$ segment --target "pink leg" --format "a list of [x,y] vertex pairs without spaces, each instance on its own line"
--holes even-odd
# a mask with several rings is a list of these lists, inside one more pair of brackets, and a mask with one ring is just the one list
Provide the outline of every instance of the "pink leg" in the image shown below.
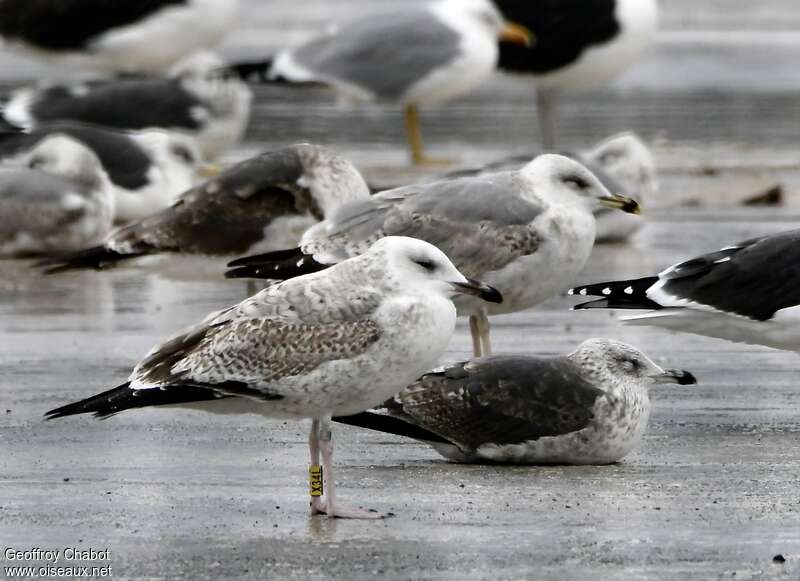
[[[313,419],[309,436],[309,442],[310,460],[311,466],[319,466],[320,456],[319,433],[320,423],[318,419]],[[325,504],[321,496],[314,496],[312,493],[310,503],[311,515],[322,514],[326,513]]]
[[326,495],[326,511],[329,517],[336,518],[371,519],[380,519],[385,517],[385,515],[376,511],[359,509],[350,509],[339,506],[336,502],[335,485],[335,481],[333,471],[333,445],[332,440],[330,418],[326,418],[321,423],[319,434],[323,471],[325,481]]

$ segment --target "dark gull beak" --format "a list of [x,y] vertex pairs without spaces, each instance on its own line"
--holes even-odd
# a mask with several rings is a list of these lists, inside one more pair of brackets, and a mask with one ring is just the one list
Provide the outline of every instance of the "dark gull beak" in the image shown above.
[[503,299],[502,294],[495,288],[477,280],[467,279],[466,283],[458,282],[454,282],[450,283],[455,290],[460,293],[469,295],[476,296],[485,301],[493,303],[502,303]]
[[624,212],[636,215],[641,215],[641,209],[637,201],[629,197],[617,194],[612,194],[609,196],[600,197],[599,200],[602,205],[611,209],[620,210]]
[[657,384],[667,384],[690,385],[697,384],[697,379],[692,373],[684,370],[666,370],[661,373],[648,376]]
[[499,40],[530,48],[535,45],[535,36],[529,29],[519,24],[511,22],[506,22],[499,35]]

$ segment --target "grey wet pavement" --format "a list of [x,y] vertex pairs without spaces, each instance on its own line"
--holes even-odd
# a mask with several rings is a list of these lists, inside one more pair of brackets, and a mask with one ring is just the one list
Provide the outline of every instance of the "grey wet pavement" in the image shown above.
[[[690,369],[700,378],[699,386],[653,388],[654,412],[642,448],[617,465],[604,467],[506,467],[449,465],[423,445],[341,426],[334,431],[342,500],[397,514],[384,522],[331,521],[306,515],[306,424],[251,417],[217,417],[198,412],[146,410],[126,413],[102,422],[82,416],[44,423],[41,417],[45,410],[122,383],[129,369],[154,341],[214,310],[244,296],[241,282],[171,282],[133,270],[42,278],[31,274],[24,263],[4,263],[0,294],[0,474],[0,542],[18,549],[79,547],[111,550],[110,563],[115,578],[274,579],[338,577],[344,579],[390,578],[681,579],[796,579],[800,573],[800,407],[795,354],[642,328],[622,328],[608,312],[568,312],[571,300],[561,296],[538,310],[496,319],[494,336],[498,353],[564,353],[589,336],[607,336],[636,344],[664,366]],[[653,223],[630,245],[600,247],[582,280],[645,274],[679,259],[747,236],[800,226],[800,215],[783,210],[707,211],[683,209],[655,212]],[[445,360],[467,357],[470,345],[468,331],[461,325]],[[772,563],[778,553],[789,558],[785,564]]]
[[[130,412],[101,422],[85,416],[43,423],[44,411],[122,383],[131,367],[155,341],[246,295],[241,281],[178,282],[133,269],[40,278],[23,262],[0,261],[0,547],[110,549],[110,560],[80,564],[111,567],[115,579],[407,579],[481,579],[490,578],[650,580],[800,578],[800,398],[796,354],[643,328],[621,327],[608,312],[569,312],[574,301],[562,296],[535,310],[494,320],[496,352],[562,354],[593,335],[634,343],[664,366],[690,369],[700,378],[699,386],[653,388],[654,411],[641,449],[617,465],[604,467],[506,467],[449,465],[424,445],[345,427],[335,428],[336,458],[342,500],[397,514],[383,522],[331,521],[307,516],[307,423],[153,410]],[[634,128],[655,145],[663,190],[649,215],[651,222],[630,245],[599,247],[581,282],[649,274],[676,261],[755,235],[799,227],[800,151],[797,146],[799,16],[793,1],[665,0],[664,28],[653,56],[606,89],[564,99],[564,145],[583,148],[615,131]],[[406,168],[400,112],[390,106],[338,107],[328,93],[313,88],[299,95],[280,87],[258,88],[255,115],[246,144],[233,157],[306,139],[337,146],[378,184],[395,184],[424,177]],[[431,153],[453,155],[468,163],[537,148],[531,92],[526,81],[497,77],[488,86],[450,105],[422,112]],[[342,20],[377,4],[372,0],[308,1],[299,16],[293,3],[274,0],[268,17],[262,0],[248,0],[241,30],[224,45],[228,55],[246,55],[305,38],[332,17]],[[777,183],[790,195],[788,208],[735,208],[737,201]],[[42,74],[28,62],[0,56],[2,87]],[[468,357],[470,336],[462,323],[443,361]]]

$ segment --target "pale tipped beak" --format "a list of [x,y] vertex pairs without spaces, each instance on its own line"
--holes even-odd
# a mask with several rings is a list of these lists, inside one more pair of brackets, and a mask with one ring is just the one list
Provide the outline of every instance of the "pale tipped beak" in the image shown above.
[[511,22],[506,22],[500,33],[499,38],[501,40],[529,48],[535,45],[535,36],[529,29],[521,25]]
[[611,194],[610,196],[606,196],[599,198],[600,203],[605,207],[636,215],[641,215],[641,209],[639,203],[635,200],[629,197],[617,194]]
[[218,176],[222,172],[222,168],[218,164],[206,163],[199,168],[197,173],[202,177],[207,178],[212,178]]
[[657,384],[667,384],[690,385],[697,384],[697,379],[692,373],[684,370],[666,370],[659,373],[648,376]]
[[493,303],[502,303],[503,299],[502,295],[498,290],[491,286],[476,280],[469,279],[465,282],[454,282],[450,283],[455,290],[460,293],[475,296],[485,301]]

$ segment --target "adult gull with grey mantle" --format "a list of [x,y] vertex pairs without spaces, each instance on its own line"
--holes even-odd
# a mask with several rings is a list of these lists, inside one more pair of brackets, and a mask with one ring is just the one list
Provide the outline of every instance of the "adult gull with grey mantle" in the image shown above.
[[407,131],[413,162],[420,163],[431,161],[424,154],[417,106],[443,102],[468,92],[489,78],[496,66],[498,55],[498,38],[526,45],[532,40],[526,29],[505,21],[490,0],[438,0],[424,6],[406,6],[394,13],[370,15],[347,24],[297,47],[282,51],[271,60],[261,63],[238,65],[238,69],[244,76],[257,72],[267,79],[299,83],[323,83],[333,88],[342,98],[359,101],[381,100],[397,103],[405,107]]
[[[465,278],[442,252],[426,242],[402,237],[388,237],[375,243],[367,252],[330,269],[273,285],[232,308],[210,315],[207,319],[153,348],[122,386],[47,413],[52,418],[91,412],[102,418],[128,409],[152,406],[179,406],[221,413],[252,413],[281,418],[312,418],[309,442],[312,477],[311,513],[325,513],[332,517],[379,518],[381,513],[345,508],[336,503],[331,432],[331,416],[356,414],[379,404],[435,365],[447,346],[455,327],[456,311],[451,298],[462,293],[492,301],[503,300],[498,292],[485,284]],[[324,484],[318,478],[321,453]]]
[[394,235],[410,236],[428,241],[443,250],[466,276],[485,279],[504,294],[503,304],[489,306],[471,299],[456,300],[460,315],[469,315],[475,355],[491,353],[488,316],[519,311],[532,307],[568,288],[588,260],[595,240],[594,209],[601,206],[637,213],[638,205],[631,199],[610,193],[588,169],[568,157],[549,154],[538,157],[520,170],[416,185],[381,192],[368,199],[343,205],[327,219],[306,232],[298,249],[243,258],[233,262],[229,277],[283,279],[323,268],[364,251],[379,237]]
[[672,266],[656,276],[580,286],[570,291],[573,295],[600,297],[595,300],[577,305],[575,309],[597,309],[601,308],[646,310],[650,312],[623,319],[629,324],[654,326],[742,343],[763,345],[779,349],[800,351],[800,229],[747,240]]
[[490,462],[520,464],[605,464],[617,462],[637,447],[646,428],[650,413],[649,387],[653,384],[668,383],[684,385],[696,383],[694,376],[686,371],[664,370],[633,346],[606,339],[591,339],[584,342],[572,354],[557,357],[497,356],[456,363],[425,375],[376,410],[334,420],[347,424],[413,438],[428,443],[446,458],[460,462]]

